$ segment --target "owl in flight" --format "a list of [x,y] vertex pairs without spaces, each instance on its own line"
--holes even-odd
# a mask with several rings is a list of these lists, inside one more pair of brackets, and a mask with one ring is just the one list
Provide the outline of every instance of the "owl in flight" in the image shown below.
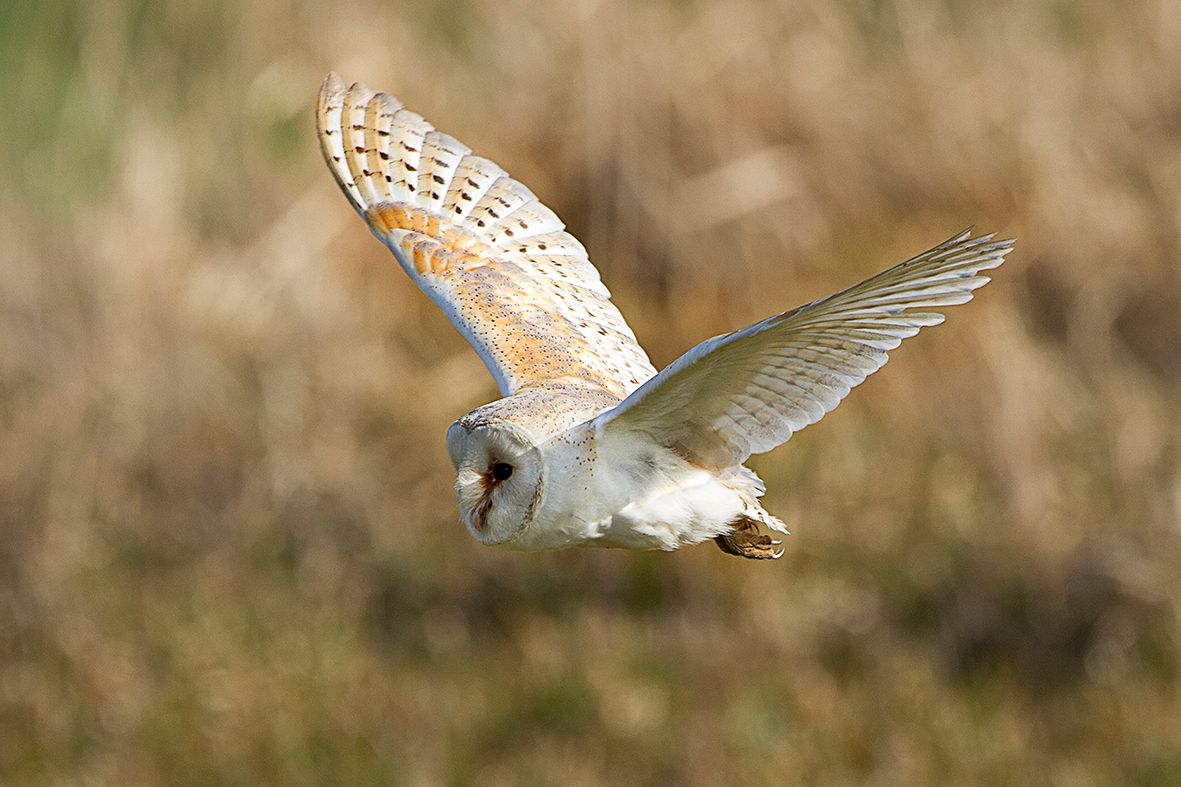
[[350,203],[414,282],[439,306],[482,358],[505,398],[477,408],[450,425],[445,443],[455,469],[457,506],[470,533],[481,542],[524,551],[589,546],[670,550],[711,539],[728,554],[752,558],[778,558],[783,550],[770,533],[787,533],[785,526],[759,504],[765,484],[742,463],[787,441],[793,433],[818,420],[887,360],[887,352],[924,327],[943,322],[937,309],[971,300],[971,292],[990,280],[980,272],[999,266],[1013,243],[964,233],[837,294],[703,342],[658,373],[616,307],[582,245],[534,194],[499,167],[403,107],[396,98],[329,75],[321,87],[316,110],[318,135],[327,164]]

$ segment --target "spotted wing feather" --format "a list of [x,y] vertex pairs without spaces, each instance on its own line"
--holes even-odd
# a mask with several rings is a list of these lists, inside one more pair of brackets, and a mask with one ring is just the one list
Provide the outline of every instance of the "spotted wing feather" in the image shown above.
[[347,88],[334,73],[323,83],[317,107],[317,124],[324,157],[346,197],[417,285],[435,301],[482,357],[505,396],[527,388],[572,384],[590,386],[622,399],[656,373],[579,242],[565,230],[563,222],[530,191],[493,162],[475,155],[465,145],[437,130],[390,95],[372,92],[359,82]]

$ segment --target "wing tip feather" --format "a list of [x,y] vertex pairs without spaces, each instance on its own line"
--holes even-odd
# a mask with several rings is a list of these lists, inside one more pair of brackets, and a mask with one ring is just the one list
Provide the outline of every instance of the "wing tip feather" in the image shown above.
[[363,198],[351,173],[345,152],[343,121],[347,91],[343,81],[335,71],[331,71],[325,76],[319,91],[315,108],[317,135],[324,158],[338,185],[356,211],[363,212]]
[[319,95],[322,100],[328,96],[335,95],[344,91],[344,82],[337,72],[333,71],[329,71],[322,82]]

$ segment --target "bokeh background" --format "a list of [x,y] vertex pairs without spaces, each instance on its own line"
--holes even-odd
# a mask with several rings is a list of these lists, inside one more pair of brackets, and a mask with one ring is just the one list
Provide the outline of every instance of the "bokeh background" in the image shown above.
[[[1157,2],[690,2],[417,0],[413,3],[4,0],[0,5],[0,607],[0,781],[7,783],[603,783],[1181,783],[1181,3]],[[452,419],[497,395],[479,360],[352,214],[322,163],[313,132],[312,98],[328,69],[386,90],[528,183],[584,242],[658,367],[700,340],[827,294],[973,225],[1020,238],[1014,254],[979,297],[906,346],[835,413],[752,464],[768,482],[767,506],[794,529],[783,560],[769,565],[736,560],[708,545],[667,555],[590,551],[522,556],[478,546],[458,524],[442,434]]]

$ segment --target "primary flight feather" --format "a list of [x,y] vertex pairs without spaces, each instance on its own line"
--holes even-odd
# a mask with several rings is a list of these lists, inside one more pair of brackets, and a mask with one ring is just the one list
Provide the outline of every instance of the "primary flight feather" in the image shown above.
[[743,463],[752,454],[769,451],[834,408],[856,386],[888,360],[887,353],[925,326],[942,323],[941,308],[969,301],[973,291],[990,280],[980,272],[1000,266],[1013,241],[963,233],[848,290],[723,336],[705,341],[657,374],[580,244],[528,188],[400,104],[396,98],[329,75],[321,87],[316,114],[320,143],[327,162],[346,197],[415,283],[439,306],[480,355],[505,397],[461,417],[448,430],[446,447],[457,472],[456,494],[461,516],[472,535],[483,543],[525,550],[596,546],[667,550],[712,539],[726,552],[752,558],[779,557],[783,548],[764,531],[787,532],[758,502],[765,486]]

